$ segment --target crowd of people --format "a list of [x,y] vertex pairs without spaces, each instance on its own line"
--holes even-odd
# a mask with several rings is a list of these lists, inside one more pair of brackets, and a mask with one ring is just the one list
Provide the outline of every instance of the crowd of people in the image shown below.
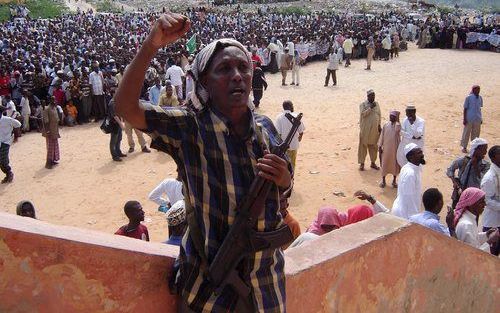
[[[110,153],[113,160],[120,162],[127,154],[121,150],[122,129],[126,134],[130,153],[135,151],[133,132],[137,136],[142,152],[150,153],[142,133],[115,115],[109,104],[122,79],[125,68],[146,37],[152,21],[158,17],[160,13],[137,13],[110,15],[80,12],[74,15],[67,15],[54,19],[17,19],[3,23],[0,28],[0,95],[4,115],[21,122],[20,132],[16,132],[16,140],[23,132],[40,131],[46,139],[47,153],[46,168],[50,169],[59,163],[60,155],[58,141],[60,127],[103,121],[101,127],[105,133],[110,133]],[[283,85],[287,85],[287,71],[292,71],[292,85],[300,85],[300,68],[309,61],[329,59],[328,74],[333,76],[334,86],[338,82],[335,73],[338,65],[344,63],[348,68],[351,59],[367,58],[367,70],[371,69],[371,59],[388,59],[398,55],[400,44],[406,43],[405,29],[407,20],[394,22],[395,14],[383,14],[373,17],[356,18],[352,15],[318,12],[309,15],[255,14],[234,12],[230,15],[202,7],[186,11],[192,25],[190,35],[200,49],[213,40],[220,37],[237,38],[251,52],[255,74],[253,84],[254,106],[258,107],[267,84],[264,73],[281,71]],[[148,66],[140,98],[164,108],[183,104],[193,90],[194,78],[191,69],[194,55],[185,46],[187,40],[181,40],[169,47],[162,48]],[[8,153],[7,145],[12,144],[5,140],[1,151],[7,167]],[[12,181],[13,174],[9,166],[7,178],[4,182]]]
[[[167,243],[181,246],[173,277],[181,297],[180,312],[211,310],[246,312],[280,312],[285,298],[283,248],[296,247],[341,227],[362,221],[379,213],[391,213],[498,255],[500,186],[499,182],[500,148],[497,144],[488,150],[488,142],[480,137],[482,99],[479,86],[474,86],[464,105],[462,149],[468,155],[453,162],[447,172],[457,192],[447,216],[447,227],[438,221],[445,200],[439,190],[431,188],[422,193],[422,168],[425,164],[425,121],[416,114],[416,105],[406,106],[406,118],[400,124],[398,111],[391,111],[389,123],[381,125],[381,111],[373,90],[367,90],[366,100],[360,106],[360,131],[358,151],[359,170],[365,171],[365,160],[368,153],[372,170],[381,170],[382,180],[380,187],[386,188],[386,175],[393,175],[392,185],[398,191],[391,210],[364,191],[356,192],[355,197],[371,204],[354,206],[342,214],[332,206],[319,209],[318,216],[304,234],[288,209],[288,200],[293,192],[295,163],[298,148],[305,132],[304,123],[300,126],[284,156],[273,153],[291,128],[289,115],[296,116],[292,101],[283,102],[283,112],[273,121],[253,110],[249,103],[252,86],[267,89],[264,72],[281,72],[285,86],[288,70],[292,70],[292,84],[299,85],[299,70],[293,68],[318,59],[329,59],[325,87],[331,77],[337,83],[335,72],[343,60],[348,67],[351,58],[367,58],[367,70],[371,69],[371,58],[397,57],[401,44],[419,37],[418,27],[409,29],[410,20],[395,21],[387,14],[358,20],[351,16],[331,13],[315,13],[308,16],[236,13],[228,16],[204,9],[188,10],[185,16],[168,12],[160,18],[158,14],[96,15],[84,13],[52,20],[31,20],[21,24],[3,24],[2,29],[0,88],[3,114],[0,119],[0,167],[7,177],[1,182],[12,183],[13,175],[8,158],[10,146],[20,134],[37,128],[44,133],[47,145],[47,169],[59,162],[59,126],[100,121],[102,130],[111,134],[110,149],[114,161],[120,161],[127,155],[120,148],[122,129],[128,130],[129,152],[134,152],[132,133],[135,129],[143,152],[150,152],[140,130],[147,131],[153,139],[151,147],[171,155],[178,168],[178,178],[162,181],[148,196],[166,216],[169,232]],[[273,182],[264,199],[259,199],[262,212],[252,229],[258,234],[272,234],[284,221],[295,239],[284,246],[269,242],[265,249],[245,255],[241,265],[233,269],[251,291],[243,296],[231,288],[222,288],[216,294],[204,270],[208,262],[213,261],[232,226],[232,221],[257,176]],[[145,214],[139,201],[128,201],[123,208],[129,223],[119,228],[115,234],[150,241],[147,227],[141,223]],[[36,218],[33,203],[23,201],[18,205],[17,214]],[[196,55],[190,55],[183,45],[194,35],[199,46]],[[484,232],[479,231],[478,219],[485,210]],[[260,81],[254,81],[253,72],[261,70]],[[484,159],[487,152],[492,164]],[[420,211],[422,201],[426,211]]]
[[[389,121],[382,127],[380,106],[375,99],[375,92],[371,89],[367,91],[367,100],[360,104],[360,130],[358,152],[359,171],[364,171],[366,155],[370,156],[370,169],[381,170],[382,179],[379,186],[385,189],[387,174],[393,175],[392,187],[397,189],[397,195],[391,210],[363,191],[359,191],[354,195],[362,200],[368,200],[373,207],[357,206],[347,210],[347,214],[340,213],[333,207],[324,207],[319,210],[318,215],[309,228],[292,243],[292,248],[340,227],[353,223],[351,215],[361,216],[365,219],[381,212],[389,213],[425,226],[498,256],[500,239],[498,230],[500,226],[499,204],[500,188],[498,172],[500,146],[495,145],[488,150],[488,141],[479,137],[481,132],[483,99],[480,93],[480,86],[474,85],[464,101],[463,132],[461,143],[462,151],[465,155],[454,160],[446,171],[446,175],[451,179],[453,192],[447,214],[446,225],[439,223],[439,215],[444,205],[444,200],[441,192],[435,188],[429,188],[422,195],[422,166],[426,165],[425,154],[425,121],[418,114],[415,105],[411,104],[406,106],[406,118],[400,123],[400,112],[393,110],[389,112]],[[479,219],[484,210],[482,232],[478,231]],[[423,202],[425,212],[419,211]],[[377,157],[380,157],[380,168],[377,164]],[[484,158],[489,155],[490,163]]]
[[485,19],[481,16],[474,17],[472,22],[470,17],[462,18],[454,14],[443,15],[440,19],[429,18],[420,30],[421,34],[418,39],[417,44],[420,48],[460,49],[476,49],[499,52],[500,50],[500,27],[495,17],[491,16]]

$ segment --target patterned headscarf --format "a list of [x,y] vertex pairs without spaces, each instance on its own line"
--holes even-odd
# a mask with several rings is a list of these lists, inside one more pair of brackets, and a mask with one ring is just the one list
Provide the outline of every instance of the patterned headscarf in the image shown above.
[[173,204],[172,207],[167,211],[166,216],[166,218],[169,226],[177,226],[185,222],[186,218],[185,202],[184,200],[180,200]]
[[209,100],[209,91],[205,89],[200,82],[200,78],[208,69],[210,62],[217,52],[226,47],[233,46],[238,48],[244,52],[247,57],[249,63],[252,64],[251,55],[241,43],[233,39],[223,38],[224,39],[219,39],[212,42],[201,50],[196,56],[192,64],[191,71],[193,75],[193,79],[195,83],[190,98],[193,107],[199,110],[206,106]]
[[454,213],[454,225],[457,226],[458,222],[463,214],[469,207],[473,205],[485,196],[485,192],[478,188],[473,187],[469,187],[463,191],[457,204]]
[[317,217],[310,226],[307,231],[308,232],[313,233],[317,235],[322,235],[326,233],[321,226],[325,225],[330,226],[335,226],[339,228],[347,224],[347,215],[344,213],[340,213],[333,207],[322,207],[319,211]]

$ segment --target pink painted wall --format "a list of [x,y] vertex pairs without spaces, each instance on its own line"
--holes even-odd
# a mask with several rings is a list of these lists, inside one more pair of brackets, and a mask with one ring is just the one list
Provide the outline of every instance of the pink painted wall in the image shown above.
[[[378,215],[372,219],[338,230],[304,246],[288,250],[286,254],[287,294],[287,307],[289,312],[498,312],[500,289],[497,281],[500,276],[500,264],[498,259],[436,233],[388,215]],[[178,248],[158,243],[148,243],[137,240],[75,228],[57,226],[38,221],[0,213],[0,312],[176,312],[176,298],[170,295],[167,289],[167,277]]]
[[500,312],[500,287],[498,281],[500,274],[500,262],[498,258],[433,231],[390,215],[382,214],[356,224],[348,226],[319,238],[315,243],[287,250],[287,307],[289,313],[302,312],[433,312],[490,313]]
[[176,298],[170,295],[167,286],[167,276],[179,248],[159,243],[147,243],[139,240],[70,227],[57,226],[27,218],[0,213],[0,312],[142,312],[176,312]]

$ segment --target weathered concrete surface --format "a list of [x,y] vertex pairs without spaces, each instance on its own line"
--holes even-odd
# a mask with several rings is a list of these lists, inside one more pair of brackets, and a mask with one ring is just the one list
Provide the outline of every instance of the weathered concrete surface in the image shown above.
[[489,312],[494,313],[500,311],[500,288],[498,281],[500,274],[500,263],[499,259],[479,250],[465,245],[455,240],[392,216],[383,214],[323,236],[314,243],[287,251],[287,304],[288,312],[430,312]]
[[[500,276],[500,261],[496,258],[421,227],[388,215],[378,215],[373,218],[331,233],[301,247],[288,250],[286,254],[287,296],[287,312],[468,312],[479,313],[498,312],[500,289],[497,281]],[[74,228],[57,226],[26,218],[0,213],[0,312],[176,312],[177,299],[168,293],[167,278],[178,248],[157,243],[148,243],[133,239]]]
[[57,226],[27,218],[0,213],[0,312],[160,312],[176,312],[176,298],[170,295],[167,286],[167,277],[178,248],[157,243],[148,243],[138,240],[68,227]]

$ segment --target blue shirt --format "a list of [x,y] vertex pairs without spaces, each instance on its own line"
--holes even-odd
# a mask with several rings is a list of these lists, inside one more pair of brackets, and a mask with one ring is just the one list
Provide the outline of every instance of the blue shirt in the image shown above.
[[466,109],[466,118],[468,123],[478,122],[482,122],[482,117],[481,108],[483,105],[483,101],[481,95],[477,96],[473,94],[469,94],[466,98],[464,104],[464,109]]
[[450,236],[449,229],[439,222],[439,216],[436,214],[429,211],[424,211],[424,212],[410,216],[409,221],[415,223],[419,224],[428,228],[432,229],[445,235]]
[[182,236],[171,236],[168,240],[164,242],[164,243],[177,246],[180,246],[182,241]]
[[152,104],[157,105],[159,104],[159,100],[160,96],[161,87],[158,87],[155,85],[151,87],[149,91],[149,99]]

